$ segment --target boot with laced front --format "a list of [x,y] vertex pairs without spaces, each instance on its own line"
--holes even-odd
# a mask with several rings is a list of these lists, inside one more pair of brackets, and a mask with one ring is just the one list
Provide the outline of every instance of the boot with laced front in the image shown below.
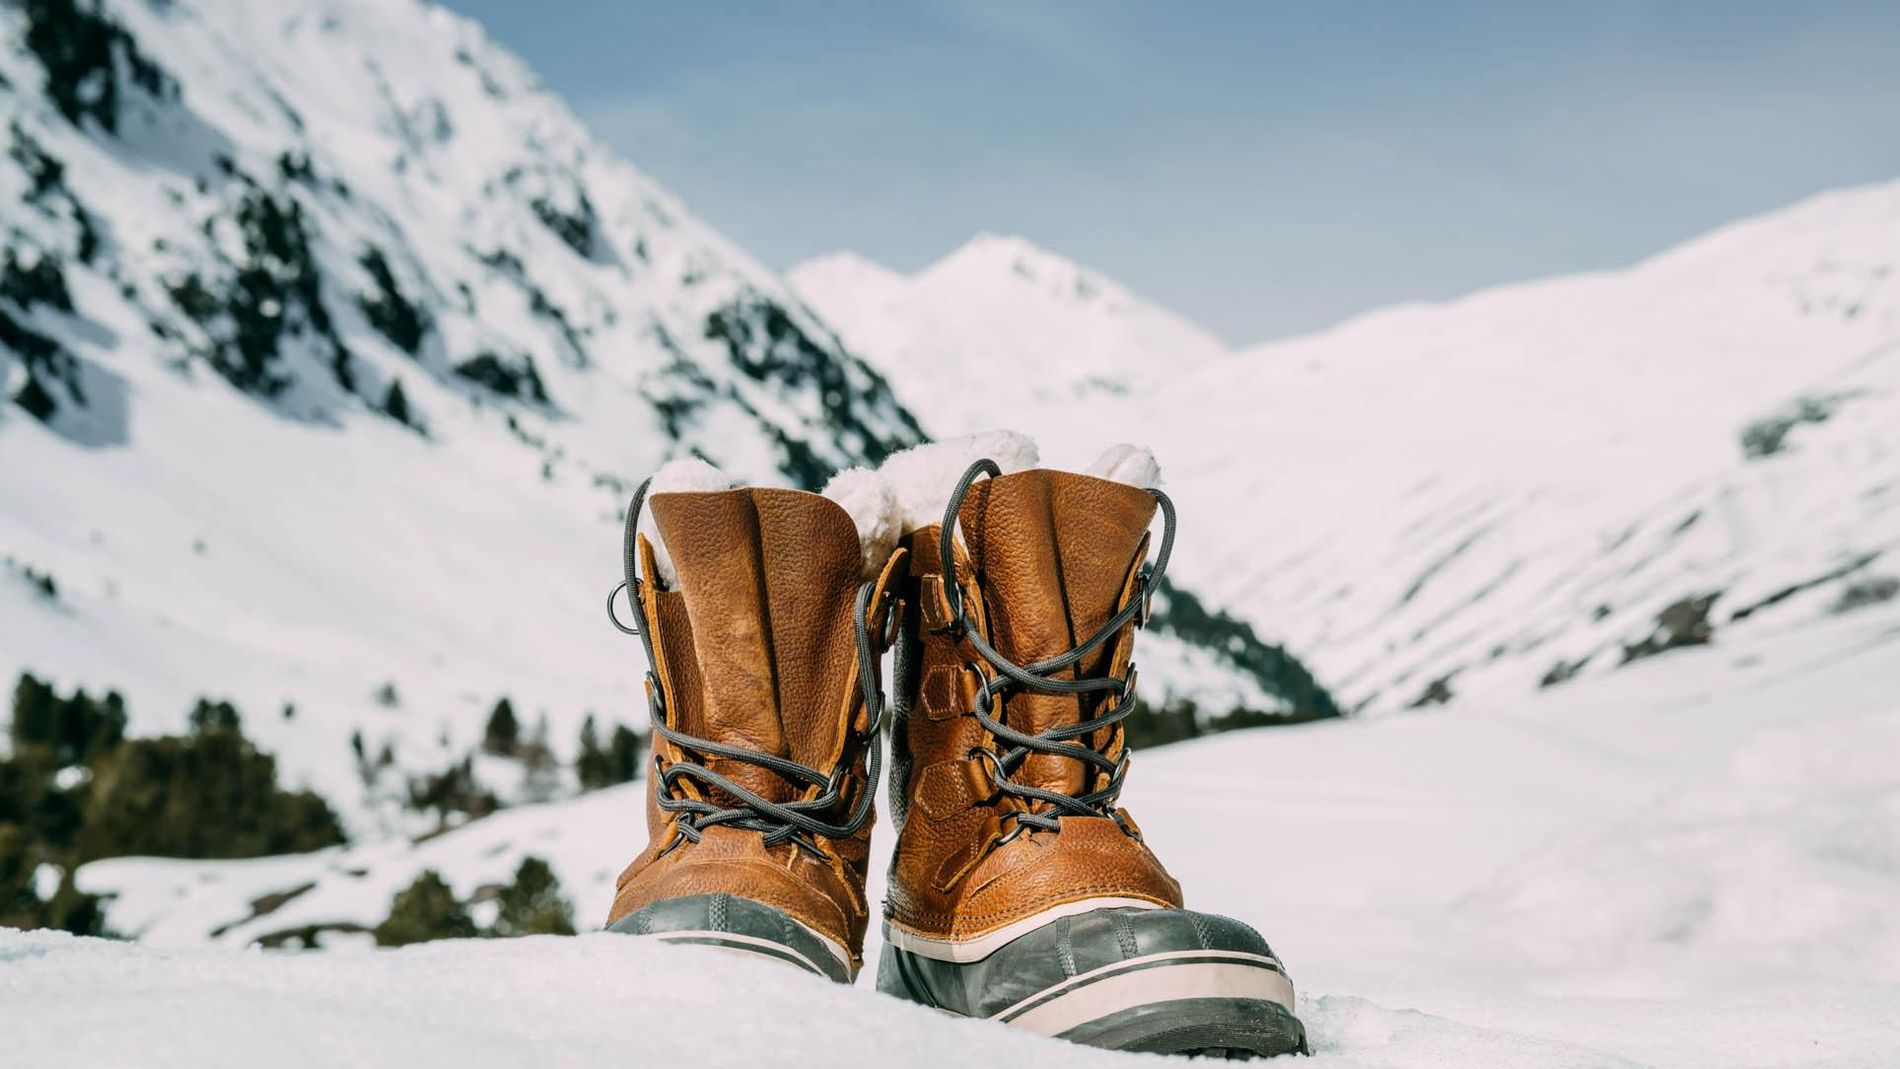
[[654,744],[647,793],[648,845],[619,877],[608,929],[678,943],[711,945],[769,956],[844,983],[859,969],[866,921],[865,878],[878,760],[875,738],[881,710],[877,673],[892,578],[902,566],[902,550],[868,578],[858,530],[844,508],[819,494],[767,488],[654,493],[649,503],[660,543],[671,559],[671,576],[656,567],[656,544],[638,529],[644,486],[628,517],[626,589],[639,617],[634,626],[646,646]]
[[[1304,1050],[1305,1041],[1284,967],[1258,934],[1238,920],[1184,910],[1182,892],[1117,799],[1130,766],[1122,722],[1135,710],[1132,640],[1165,570],[1173,538],[1173,506],[1159,490],[1043,468],[1005,474],[982,459],[967,469],[940,523],[912,533],[896,659],[892,802],[900,833],[892,866],[879,989],[955,1014],[992,1019],[1091,1045],[1128,1050],[1244,1058]],[[1152,566],[1144,563],[1157,507],[1165,526]]]

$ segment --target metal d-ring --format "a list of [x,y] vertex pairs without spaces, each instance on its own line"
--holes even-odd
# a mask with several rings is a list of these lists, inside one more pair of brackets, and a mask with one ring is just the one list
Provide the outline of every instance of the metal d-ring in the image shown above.
[[630,626],[622,622],[615,608],[615,598],[624,590],[629,591],[629,603],[631,607],[633,595],[629,580],[623,579],[611,590],[607,600],[607,610],[610,620],[617,629],[623,633],[638,636],[640,632],[638,626]]

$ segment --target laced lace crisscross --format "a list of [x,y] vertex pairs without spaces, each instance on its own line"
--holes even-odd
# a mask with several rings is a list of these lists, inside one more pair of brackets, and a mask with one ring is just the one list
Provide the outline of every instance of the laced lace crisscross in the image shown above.
[[[881,748],[875,741],[882,722],[883,696],[876,678],[881,651],[878,634],[871,624],[876,580],[865,580],[858,590],[853,615],[859,670],[859,683],[867,731],[852,730],[837,765],[828,773],[775,754],[693,736],[675,727],[655,666],[658,662],[640,596],[642,582],[637,573],[637,526],[651,480],[647,480],[634,493],[625,524],[624,578],[608,595],[608,614],[617,629],[640,637],[648,663],[647,686],[653,731],[682,751],[684,759],[667,764],[655,753],[656,803],[662,811],[678,814],[678,836],[661,851],[662,855],[686,841],[699,842],[708,827],[728,826],[762,833],[767,847],[789,841],[812,854],[820,854],[817,838],[845,839],[861,831],[869,817],[881,766]],[[707,757],[718,757],[766,769],[803,788],[823,788],[810,798],[775,803],[700,762]],[[860,755],[868,754],[866,781],[850,811],[839,820],[833,813],[843,798],[851,770]],[[623,624],[613,605],[622,589],[626,590],[637,624]],[[689,779],[701,788],[697,798],[682,788]],[[730,805],[710,800],[714,791],[732,800]]]
[[[1064,816],[1106,816],[1116,820],[1129,835],[1139,837],[1114,808],[1130,761],[1125,747],[1118,761],[1076,740],[1123,722],[1135,709],[1133,664],[1124,676],[1057,678],[1130,624],[1145,625],[1150,598],[1162,581],[1172,549],[1176,519],[1173,503],[1161,490],[1149,488],[1163,515],[1163,533],[1155,560],[1141,567],[1136,595],[1084,641],[1066,652],[1022,666],[993,648],[966,615],[961,585],[955,581],[953,546],[959,513],[972,484],[981,476],[996,477],[1002,473],[994,460],[978,460],[964,473],[949,501],[940,530],[940,564],[951,617],[948,627],[962,638],[996,673],[984,676],[972,714],[1005,750],[982,746],[971,753],[988,765],[997,789],[1010,798],[1048,806],[1040,811],[1010,809],[1004,816],[1014,822],[1001,841],[1006,842],[1026,828],[1055,830]],[[1013,691],[1060,695],[1112,694],[1105,709],[1078,722],[1031,734],[1011,727],[998,716],[1000,700]],[[1107,775],[1100,788],[1076,796],[1015,781],[1013,776],[1033,753],[1073,759]]]

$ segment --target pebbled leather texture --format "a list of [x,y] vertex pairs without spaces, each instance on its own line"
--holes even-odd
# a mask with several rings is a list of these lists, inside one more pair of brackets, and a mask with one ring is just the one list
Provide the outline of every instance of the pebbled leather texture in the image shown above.
[[[853,730],[869,730],[859,690],[853,611],[860,583],[862,553],[856,528],[841,506],[816,494],[773,488],[741,488],[724,491],[656,494],[648,502],[678,572],[678,590],[661,590],[645,538],[638,548],[642,580],[639,592],[652,635],[669,721],[690,735],[784,756],[821,771],[835,766]],[[868,912],[864,890],[871,822],[850,839],[820,839],[822,858],[787,842],[767,849],[761,834],[728,827],[708,827],[701,842],[680,841],[674,818],[656,805],[657,777],[648,777],[649,844],[619,877],[609,925],[651,904],[674,897],[728,893],[777,909],[844,945],[858,964]],[[696,759],[770,800],[786,801],[815,796],[821,788],[789,781],[768,769],[716,756]],[[853,764],[839,811],[847,811],[868,787],[862,755]],[[653,758],[664,765],[687,757],[656,734]],[[875,607],[903,565],[899,552],[880,578]]]
[[[971,751],[996,743],[969,712],[977,673],[988,668],[962,638],[949,632],[935,525],[913,533],[904,600],[915,606],[899,638],[893,749],[899,751],[891,789],[900,831],[885,910],[888,922],[921,935],[952,940],[973,939],[1060,904],[1094,898],[1131,898],[1170,908],[1182,905],[1180,887],[1148,847],[1109,818],[1062,818],[1060,831],[1029,829],[999,846],[1008,800],[993,788]],[[1021,664],[1063,653],[1090,635],[1133,596],[1156,502],[1141,489],[1084,475],[1033,469],[975,483],[960,512],[954,581],[963,585],[967,614],[996,649]],[[1012,693],[1004,703],[1004,723],[1035,733],[1092,716],[1103,698]],[[1103,774],[1066,757],[1037,755],[1016,773],[1018,780],[1073,794],[1097,787]],[[1082,675],[1119,674],[1127,668],[1133,644],[1133,624],[1076,667]],[[1115,759],[1124,749],[1119,726],[1084,742]]]

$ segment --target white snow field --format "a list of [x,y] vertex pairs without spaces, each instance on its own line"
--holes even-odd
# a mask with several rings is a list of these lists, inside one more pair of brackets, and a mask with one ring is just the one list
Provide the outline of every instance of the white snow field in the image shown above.
[[[1185,884],[1191,906],[1240,917],[1260,927],[1291,966],[1319,1064],[1368,1067],[1893,1066],[1900,1058],[1900,606],[1888,603],[1799,629],[1680,651],[1520,702],[1236,733],[1138,754],[1126,798],[1149,839]],[[548,858],[575,895],[583,928],[605,916],[614,873],[643,841],[638,784],[578,800],[513,810],[409,848],[389,844],[253,862],[103,861],[80,870],[82,888],[118,894],[110,916],[145,947],[0,933],[0,1026],[57,1065],[109,1062],[113,1051],[142,1051],[155,1063],[243,1064],[267,1050],[277,1065],[343,1065],[375,1046],[477,1065],[598,1063],[615,1050],[660,1056],[717,1038],[720,1064],[889,1065],[898,1056],[936,1065],[992,1056],[1057,1064],[1107,1058],[933,1016],[873,993],[870,969],[852,992],[837,991],[769,963],[740,963],[711,950],[648,950],[604,936],[374,952],[347,935],[317,955],[240,950],[259,935],[313,924],[374,923],[420,867],[438,867],[462,895],[503,880],[528,853]],[[285,904],[255,917],[257,899],[305,887]]]

